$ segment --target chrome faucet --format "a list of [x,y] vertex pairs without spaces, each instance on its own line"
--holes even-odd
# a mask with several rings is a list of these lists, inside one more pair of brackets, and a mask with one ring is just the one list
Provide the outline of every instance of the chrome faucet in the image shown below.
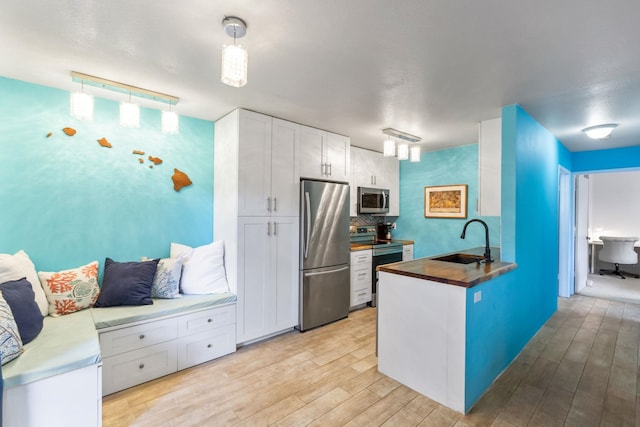
[[466,230],[468,225],[473,222],[479,222],[484,226],[485,230],[485,254],[484,252],[485,263],[490,263],[493,261],[491,258],[489,239],[489,231],[488,226],[483,220],[477,219],[471,219],[464,224],[463,230],[460,236],[461,240],[465,238]]

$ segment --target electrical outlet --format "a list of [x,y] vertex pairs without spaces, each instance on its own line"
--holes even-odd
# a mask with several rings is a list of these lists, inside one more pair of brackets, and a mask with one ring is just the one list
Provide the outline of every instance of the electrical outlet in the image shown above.
[[480,291],[478,291],[474,293],[474,303],[477,303],[481,301],[482,299],[482,292]]

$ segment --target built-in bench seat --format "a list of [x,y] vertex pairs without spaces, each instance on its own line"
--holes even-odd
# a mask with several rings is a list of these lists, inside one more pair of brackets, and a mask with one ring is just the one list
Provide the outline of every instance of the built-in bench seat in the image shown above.
[[[101,426],[102,395],[146,381],[235,351],[235,293],[206,295],[187,295],[174,299],[154,299],[154,305],[93,308],[58,317],[45,317],[43,329],[36,339],[24,346],[24,353],[1,368],[4,382],[3,407],[3,427],[50,426]],[[169,365],[135,377],[135,381],[119,382],[123,373],[133,362],[139,372],[146,368],[140,358],[155,354],[159,345],[169,356]],[[146,330],[156,331],[156,339],[146,340],[139,338]],[[181,365],[177,358],[180,351],[183,355]],[[119,346],[108,346],[109,342],[118,342]],[[110,386],[103,388],[103,381]],[[132,336],[137,338],[133,344]]]

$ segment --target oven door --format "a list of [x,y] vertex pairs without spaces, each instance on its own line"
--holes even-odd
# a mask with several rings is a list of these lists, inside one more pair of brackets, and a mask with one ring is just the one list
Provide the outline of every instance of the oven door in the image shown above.
[[398,262],[402,261],[402,252],[397,252],[395,253],[391,253],[380,255],[374,255],[372,258],[372,299],[370,304],[373,308],[377,306],[377,293],[378,273],[376,270],[376,266],[392,263]]

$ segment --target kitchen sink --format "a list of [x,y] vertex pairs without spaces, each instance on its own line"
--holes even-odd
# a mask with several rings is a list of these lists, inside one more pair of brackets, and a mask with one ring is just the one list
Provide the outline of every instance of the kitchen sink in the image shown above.
[[434,258],[431,259],[435,260],[461,264],[468,264],[478,262],[485,258],[483,256],[468,254],[460,253],[452,254]]

